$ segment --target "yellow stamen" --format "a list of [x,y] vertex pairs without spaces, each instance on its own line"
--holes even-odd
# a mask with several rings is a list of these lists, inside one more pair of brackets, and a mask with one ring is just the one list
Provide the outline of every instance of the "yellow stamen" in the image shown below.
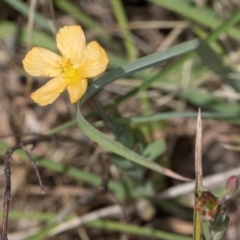
[[66,69],[64,73],[66,77],[66,78],[71,79],[73,79],[77,74],[77,70],[75,69],[69,64],[66,68]]

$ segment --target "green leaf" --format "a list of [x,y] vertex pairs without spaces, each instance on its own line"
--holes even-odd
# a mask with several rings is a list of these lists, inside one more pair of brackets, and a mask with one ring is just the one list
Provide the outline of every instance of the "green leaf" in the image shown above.
[[[86,93],[80,101],[78,107],[81,107],[82,104],[95,93],[101,89],[108,84],[120,78],[122,78],[132,74],[143,69],[145,69],[158,64],[163,61],[175,56],[197,48],[199,43],[199,40],[194,40],[171,48],[162,52],[158,52],[137,60],[121,67],[108,73],[101,77],[91,84]],[[81,113],[80,108],[77,112],[77,123],[80,129],[88,136],[94,141],[95,141],[104,148],[136,163],[150,169],[165,175],[184,180],[188,180],[172,171],[157,164],[152,162],[133,151],[127,148],[120,143],[116,141],[110,139],[103,134],[88,123],[84,118]]]
[[213,240],[211,233],[211,226],[209,221],[202,221],[203,234],[205,239],[206,240]]
[[218,225],[218,227],[215,232],[213,239],[214,240],[222,240],[227,230],[229,222],[229,218],[227,215],[226,217],[221,225]]
[[[131,75],[144,69],[151,68],[149,67],[155,66],[169,59],[170,58],[189,52],[192,50],[194,50],[199,46],[200,42],[198,39],[196,39],[178,45],[170,48],[161,52],[157,52],[144,57],[130,63],[122,66],[118,68],[113,71],[107,73],[95,81],[88,87],[87,91],[82,98],[80,102],[82,104],[94,94],[99,91],[108,84],[113,82],[121,78]],[[148,81],[149,80],[144,81],[147,83]]]
[[176,173],[157,164],[153,162],[150,162],[149,159],[145,158],[131,150],[127,148],[120,143],[110,139],[99,131],[90,125],[84,118],[81,114],[80,110],[78,110],[77,113],[77,123],[79,127],[82,131],[84,133],[94,141],[96,142],[105,149],[115,153],[138,164],[157,172],[158,172],[167,176],[182,180],[188,180],[188,179],[181,176]]
[[165,144],[165,142],[161,140],[153,142],[149,144],[148,144],[144,150],[143,155],[148,158],[152,161],[159,157],[164,153],[166,149]]

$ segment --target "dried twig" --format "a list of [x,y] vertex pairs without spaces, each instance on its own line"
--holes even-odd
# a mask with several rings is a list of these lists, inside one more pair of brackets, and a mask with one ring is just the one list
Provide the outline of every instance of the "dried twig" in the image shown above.
[[4,161],[5,167],[4,172],[6,177],[6,181],[4,197],[3,206],[3,217],[1,233],[1,240],[8,240],[7,236],[8,224],[8,218],[9,208],[11,197],[11,166],[10,162],[12,158],[13,150],[11,149],[7,151],[4,157]]
[[194,232],[193,239],[196,240],[200,240],[201,238],[201,227],[202,229],[201,222],[201,217],[199,212],[196,208],[198,199],[199,199],[199,193],[202,187],[202,126],[201,115],[201,111],[199,108],[199,111],[197,121],[196,136],[195,155],[195,176],[196,174],[195,181],[195,199],[194,218]]
[[33,166],[38,179],[42,194],[45,194],[44,186],[43,186],[42,182],[37,166],[37,164],[33,159],[31,155],[28,151],[24,151],[26,154],[28,158],[31,162]]
[[[31,145],[35,146],[38,142],[44,141],[48,141],[50,140],[49,136],[41,136],[41,138],[33,138],[22,142],[17,144],[6,152],[3,158],[4,160],[4,166],[5,164],[4,172],[6,179],[5,191],[4,195],[3,208],[3,216],[0,240],[8,240],[7,234],[8,230],[8,221],[9,209],[11,197],[11,166],[12,156],[14,152],[15,151],[22,148],[24,146]],[[29,159],[33,164],[37,175],[42,192],[44,194],[44,190],[42,182],[36,164],[29,153],[25,151]]]

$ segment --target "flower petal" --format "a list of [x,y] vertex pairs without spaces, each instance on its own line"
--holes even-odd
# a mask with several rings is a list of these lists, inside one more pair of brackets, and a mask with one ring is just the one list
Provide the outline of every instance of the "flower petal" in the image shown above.
[[62,57],[58,55],[55,53],[43,48],[37,47],[33,47],[27,54],[23,60],[23,64],[24,68],[30,75],[34,76],[55,77],[59,75],[60,71],[58,63],[59,62],[61,61]]
[[54,78],[46,83],[46,84],[31,94],[31,98],[37,103],[42,106],[44,106],[50,104],[55,101],[58,96],[66,89],[66,81],[62,78]]
[[67,89],[69,94],[70,100],[72,104],[76,103],[83,95],[86,91],[88,84],[88,83],[87,79],[82,79],[78,81],[76,81],[73,83],[69,85],[68,85]]
[[59,30],[56,37],[57,45],[58,48],[62,54],[64,58],[69,59],[71,64],[76,65],[78,65],[81,61],[83,55],[83,51],[86,45],[86,42],[84,34],[82,28],[79,26],[65,26]]
[[83,78],[92,78],[97,76],[105,71],[109,62],[108,58],[104,49],[95,41],[93,41],[88,44],[84,50],[84,54],[82,62],[80,67],[82,71],[82,74]]

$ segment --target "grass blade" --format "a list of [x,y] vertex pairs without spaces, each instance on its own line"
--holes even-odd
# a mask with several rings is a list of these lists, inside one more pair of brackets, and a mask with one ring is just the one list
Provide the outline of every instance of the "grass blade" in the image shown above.
[[[95,93],[101,89],[108,84],[118,79],[129,75],[146,68],[156,65],[165,60],[178,55],[197,48],[199,43],[198,39],[189,42],[179,45],[167,50],[162,52],[158,52],[137,60],[108,73],[101,77],[92,84],[88,89],[87,93],[83,97],[79,103],[79,107],[89,98]],[[80,129],[88,136],[95,141],[104,148],[121,156],[145,167],[158,172],[165,175],[176,178],[184,180],[189,180],[185,178],[153,162],[152,162],[127,148],[118,142],[111,140],[103,134],[89,124],[84,118],[78,109],[77,116],[77,123]]]
[[118,142],[110,139],[99,131],[90,125],[84,118],[81,114],[80,110],[78,110],[77,113],[77,122],[78,126],[82,131],[85,134],[105,149],[115,153],[125,158],[145,167],[162,174],[170,177],[185,181],[189,181],[189,179],[185,178],[174,172],[157,164],[153,162],[151,162],[147,159],[136,153],[127,148]]
[[[28,14],[30,10],[28,6],[28,5],[21,1],[17,0],[4,0],[5,2],[21,13],[25,16],[28,17]],[[46,30],[51,31],[50,25],[48,20],[44,17],[41,15],[37,13],[34,14],[34,19],[37,24],[38,24]]]
[[[202,8],[200,9],[196,7],[191,6],[186,0],[148,0],[151,2],[161,6],[177,13],[185,17],[203,25],[211,28],[212,29],[216,28],[223,23],[222,22],[222,21],[216,17],[215,13],[209,8]],[[240,31],[235,28],[230,28],[227,32],[229,35],[237,40],[240,40]]]
[[122,4],[121,0],[111,0],[110,3],[111,3],[114,14],[124,38],[124,43],[126,50],[128,54],[128,58],[133,61],[136,57],[136,53],[137,53],[133,39],[132,39],[130,30],[129,30],[127,17]]
[[155,66],[163,62],[168,59],[179,55],[196,49],[199,46],[200,42],[199,40],[195,39],[173,47],[169,49],[165,50],[161,52],[157,52],[137,60],[128,64],[122,66],[106,74],[99,78],[95,81],[89,86],[87,91],[81,100],[81,104],[84,102],[94,94],[100,90],[108,84],[117,80],[133,74],[142,70],[145,69]]

